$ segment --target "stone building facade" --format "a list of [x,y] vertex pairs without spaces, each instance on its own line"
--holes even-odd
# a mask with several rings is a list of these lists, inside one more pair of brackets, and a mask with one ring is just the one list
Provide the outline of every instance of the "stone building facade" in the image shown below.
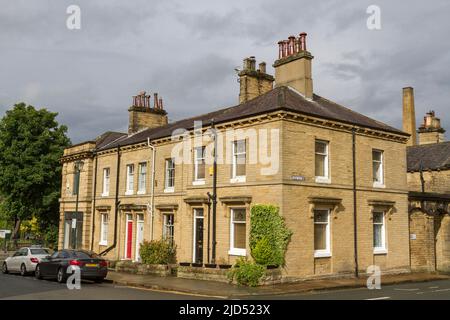
[[[306,34],[279,42],[279,57],[274,63],[275,77],[268,75],[263,64],[256,71],[254,57],[246,59],[240,73],[240,96],[238,105],[169,124],[161,102],[150,106],[150,96],[143,92],[134,98],[130,108],[129,133],[108,132],[96,139],[67,148],[62,159],[63,171],[59,243],[60,248],[73,246],[102,253],[110,260],[139,260],[139,245],[144,240],[167,238],[177,246],[177,262],[207,263],[212,261],[212,206],[209,195],[213,189],[213,167],[211,163],[211,127],[222,142],[217,144],[217,155],[221,155],[217,168],[216,263],[232,264],[239,256],[251,257],[248,242],[250,226],[250,210],[253,204],[273,204],[279,207],[288,227],[294,232],[288,248],[283,273],[285,277],[323,277],[364,273],[369,265],[379,265],[384,272],[409,272],[408,193],[406,170],[406,146],[409,134],[359,114],[313,93],[312,70],[313,55],[306,50]],[[79,175],[73,164],[82,160],[83,166]],[[184,154],[184,161],[175,161],[174,154]],[[76,208],[78,187],[78,211]]]

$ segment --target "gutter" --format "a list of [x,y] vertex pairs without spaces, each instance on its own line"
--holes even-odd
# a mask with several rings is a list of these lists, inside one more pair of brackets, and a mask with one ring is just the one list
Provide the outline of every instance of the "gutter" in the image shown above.
[[155,177],[155,156],[156,150],[154,146],[150,143],[150,139],[148,136],[147,140],[147,144],[148,146],[152,151],[152,164],[151,185],[151,202],[150,206],[151,224],[151,240],[153,240],[154,234],[154,197]]
[[117,246],[117,236],[118,218],[119,204],[120,206],[119,195],[119,186],[120,166],[120,146],[118,146],[117,149],[117,160],[116,181],[116,186],[115,205],[115,209],[114,230],[114,240],[112,245],[99,254],[101,256],[105,255]]

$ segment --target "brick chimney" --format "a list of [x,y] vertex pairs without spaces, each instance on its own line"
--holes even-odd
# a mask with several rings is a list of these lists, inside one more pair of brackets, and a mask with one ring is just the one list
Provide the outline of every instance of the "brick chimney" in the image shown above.
[[407,143],[408,146],[412,146],[417,145],[416,126],[415,110],[414,93],[414,89],[411,87],[404,87],[403,90],[403,131],[410,134],[410,138]]
[[289,86],[301,93],[306,99],[313,99],[312,61],[313,57],[310,52],[307,51],[306,42],[307,33],[301,33],[298,38],[291,36],[286,40],[278,41],[279,49],[279,58],[275,61],[273,66],[275,69],[275,86]]
[[243,69],[238,73],[240,86],[239,103],[244,103],[257,97],[273,89],[273,85],[274,77],[266,73],[266,62],[261,62],[258,69],[256,70],[256,58],[252,56],[243,60]]
[[440,119],[436,117],[434,111],[429,111],[424,118],[424,122],[423,123],[418,130],[419,140],[419,145],[445,142],[445,129],[441,127]]
[[147,95],[145,91],[141,91],[137,96],[133,96],[133,101],[132,106],[128,109],[129,113],[129,119],[128,134],[132,134],[147,128],[155,128],[164,125],[168,123],[167,112],[163,108],[163,104],[162,99],[158,99],[158,94],[155,92],[153,101],[154,99],[153,107],[151,107],[151,96]]

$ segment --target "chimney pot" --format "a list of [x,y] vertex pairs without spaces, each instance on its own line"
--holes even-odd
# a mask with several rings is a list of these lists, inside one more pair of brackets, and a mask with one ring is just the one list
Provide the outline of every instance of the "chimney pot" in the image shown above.
[[163,109],[163,100],[161,97],[159,100],[159,107],[162,111]]
[[279,47],[279,58],[280,60],[283,56],[283,41],[279,41],[278,43]]
[[261,62],[260,64],[259,62],[259,69],[261,73],[266,73],[266,64],[265,62]]
[[154,109],[158,109],[158,93],[154,93]]
[[303,32],[302,33],[301,32],[299,36],[300,44],[300,49],[301,51],[305,51],[307,50],[306,43],[306,39],[307,33]]

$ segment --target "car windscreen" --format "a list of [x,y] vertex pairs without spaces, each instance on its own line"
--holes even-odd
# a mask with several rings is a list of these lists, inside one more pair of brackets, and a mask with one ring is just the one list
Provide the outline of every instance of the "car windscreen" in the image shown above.
[[50,252],[46,249],[38,248],[40,249],[30,249],[32,255],[48,255],[49,253]]
[[71,251],[70,254],[71,258],[83,259],[87,259],[98,258],[97,254],[93,253],[94,252],[80,251]]

